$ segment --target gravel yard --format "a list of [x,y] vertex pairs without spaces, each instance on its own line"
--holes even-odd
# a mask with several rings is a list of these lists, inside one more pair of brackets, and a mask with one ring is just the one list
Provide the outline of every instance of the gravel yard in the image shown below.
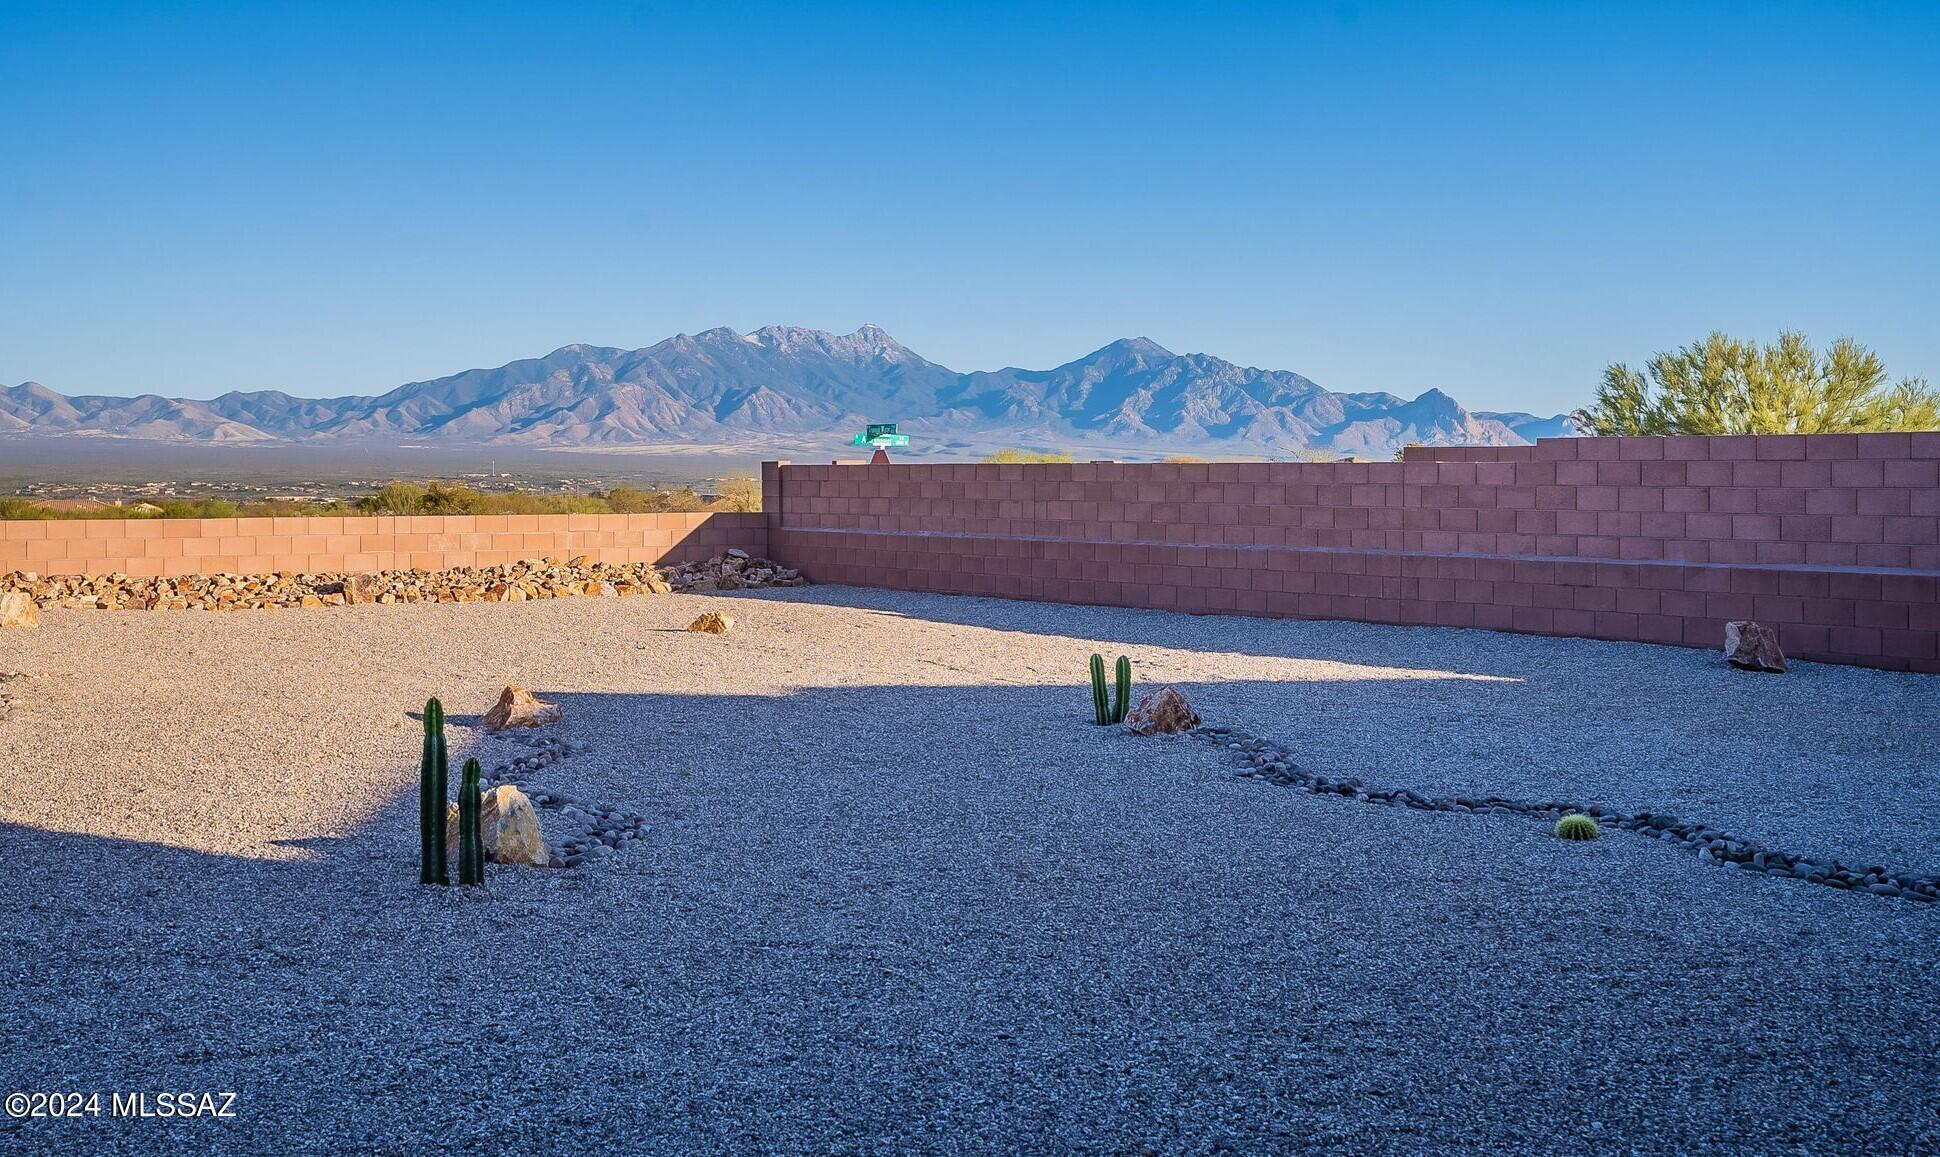
[[[1387,809],[1243,779],[1226,751],[1198,739],[1138,739],[1089,724],[1086,657],[1131,655],[1141,685],[1178,684],[1205,717],[1290,745],[1310,767],[1422,792],[1569,798],[1671,812],[1794,852],[1940,872],[1940,679],[1800,663],[1784,677],[1728,671],[1712,652],[1447,630],[1205,617],[817,587],[758,594],[225,613],[48,611],[42,628],[1,633],[0,772],[0,1091],[98,1091],[100,1118],[0,1120],[0,1145],[43,1151],[632,1151],[1214,1150],[1743,1152],[1940,1151],[1940,908],[1727,870],[1629,832],[1568,844],[1529,819]],[[581,750],[522,780],[643,815],[652,829],[623,850],[573,870],[493,868],[487,894],[415,885],[417,710],[438,693],[452,718],[452,752],[498,763],[524,749],[474,726],[506,682],[526,683],[567,712],[558,733]],[[232,1120],[112,1119],[111,1092],[238,1092]],[[680,630],[703,609],[740,621],[725,639]]]

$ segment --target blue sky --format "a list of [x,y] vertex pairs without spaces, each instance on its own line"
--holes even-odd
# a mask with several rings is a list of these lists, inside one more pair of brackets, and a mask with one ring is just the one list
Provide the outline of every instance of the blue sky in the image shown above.
[[68,393],[370,392],[582,341],[631,347],[718,325],[882,326],[921,354],[958,369],[1057,365],[1122,335],[1306,374],[1332,389],[1447,390],[1473,407],[1554,411],[1583,403],[1609,360],[1639,360],[1716,328],[1767,337],[1786,325],[1873,343],[1896,373],[1940,378],[1940,4],[853,5],[30,5],[0,3],[0,383],[35,379]]

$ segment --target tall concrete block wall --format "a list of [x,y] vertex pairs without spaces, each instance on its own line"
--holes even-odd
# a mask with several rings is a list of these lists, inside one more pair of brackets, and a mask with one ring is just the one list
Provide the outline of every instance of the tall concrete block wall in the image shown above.
[[820,581],[1042,600],[1214,612],[1470,627],[1717,648],[1726,620],[1751,617],[1777,627],[1788,653],[1800,658],[1940,673],[1940,433],[1544,440],[1533,446],[1411,449],[1401,463],[1283,463],[1000,465],[766,465],[764,501],[769,553]]

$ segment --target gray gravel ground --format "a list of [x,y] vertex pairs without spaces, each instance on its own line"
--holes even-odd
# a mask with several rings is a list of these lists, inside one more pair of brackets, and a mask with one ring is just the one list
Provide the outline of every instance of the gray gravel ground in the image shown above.
[[[1702,652],[1465,632],[1216,618],[816,588],[767,594],[232,614],[48,612],[42,630],[0,633],[13,708],[0,727],[0,1089],[101,1092],[100,1119],[0,1121],[0,1144],[42,1151],[634,1151],[1213,1151],[1940,1151],[1940,911],[1714,868],[1664,845],[1620,834],[1570,845],[1527,820],[1381,809],[1242,779],[1210,744],[1135,738],[1089,725],[1083,661],[1094,649],[1131,654],[1143,683],[1178,682],[1206,716],[1292,744],[1310,765],[1427,791],[1574,796],[1674,812],[1794,851],[1940,869],[1940,679],[1800,664],[1784,678],[1730,672]],[[414,885],[415,710],[435,691],[464,723],[513,680],[562,702],[581,754],[532,774],[530,783],[621,806],[655,825],[634,847],[572,872],[494,869],[488,896]],[[109,1092],[238,1090],[233,1120],[111,1120]],[[702,609],[727,609],[742,625],[725,640],[677,630]],[[454,728],[454,755],[479,741]]]

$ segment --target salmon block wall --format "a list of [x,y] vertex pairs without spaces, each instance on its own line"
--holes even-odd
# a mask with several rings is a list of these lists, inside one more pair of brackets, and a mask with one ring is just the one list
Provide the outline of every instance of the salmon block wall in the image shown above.
[[766,555],[766,522],[762,514],[696,513],[689,514],[277,517],[272,518],[24,520],[0,522],[0,574],[23,571],[45,574],[125,574],[136,577],[212,574],[363,572],[504,565],[524,558],[584,556],[609,563],[673,563],[704,559],[733,546]]
[[770,463],[763,470],[770,553],[819,581],[1105,605],[1467,627],[1719,648],[1725,621],[1751,617],[1776,627],[1793,657],[1940,673],[1940,433],[1788,436],[1549,439],[1532,446],[1411,449],[1400,463],[1291,463],[817,466]]

